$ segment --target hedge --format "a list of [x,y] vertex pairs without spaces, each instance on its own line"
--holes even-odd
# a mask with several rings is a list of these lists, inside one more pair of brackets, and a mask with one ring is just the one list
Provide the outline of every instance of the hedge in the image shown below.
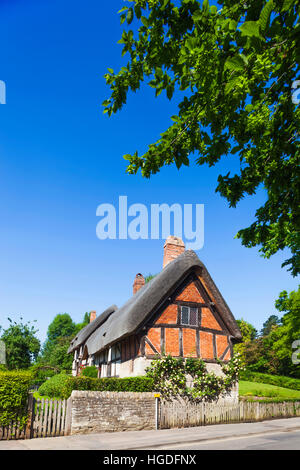
[[40,395],[45,395],[49,397],[59,397],[63,399],[69,398],[73,390],[100,391],[150,392],[153,391],[153,380],[150,378],[142,376],[125,378],[101,378],[101,379],[89,377],[81,376],[74,377],[66,375],[59,374],[51,378],[40,387],[38,391]]
[[32,379],[33,378],[31,373],[27,371],[0,371],[0,426],[7,426],[13,423],[17,424],[21,427],[25,425],[27,417],[27,407],[28,395]]
[[81,375],[87,377],[97,378],[98,376],[98,371],[97,367],[93,366],[88,366],[84,368],[83,368],[81,372]]
[[259,383],[263,383],[282,387],[300,391],[300,379],[294,379],[289,377],[273,375],[246,370],[240,374],[240,380],[244,380]]
[[62,395],[62,391],[64,386],[68,381],[71,377],[64,372],[62,372],[58,374],[53,376],[44,382],[42,384],[38,389],[39,395],[44,396],[46,396],[52,398],[63,398]]

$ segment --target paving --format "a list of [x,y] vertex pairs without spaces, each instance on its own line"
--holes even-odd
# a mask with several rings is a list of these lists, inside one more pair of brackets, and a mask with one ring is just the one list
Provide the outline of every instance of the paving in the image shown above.
[[166,449],[171,448],[179,450],[196,445],[206,444],[214,441],[245,437],[250,437],[277,434],[284,432],[287,433],[297,433],[300,429],[300,418],[289,418],[287,419],[277,419],[253,423],[220,424],[196,427],[151,431],[133,431],[106,433],[88,434],[79,434],[68,436],[57,437],[39,438],[27,440],[7,441],[0,441],[0,451],[3,450],[135,450]]

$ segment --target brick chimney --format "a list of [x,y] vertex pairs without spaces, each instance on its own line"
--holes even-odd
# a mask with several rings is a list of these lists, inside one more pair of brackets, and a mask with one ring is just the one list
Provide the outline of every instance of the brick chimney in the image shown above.
[[133,294],[135,294],[144,284],[145,286],[145,280],[142,274],[140,273],[138,273],[135,278],[134,280],[133,287]]
[[90,314],[90,323],[96,319],[96,311],[91,311]]
[[170,235],[166,240],[164,246],[163,268],[170,262],[172,261],[185,251],[185,246],[181,238],[174,236]]

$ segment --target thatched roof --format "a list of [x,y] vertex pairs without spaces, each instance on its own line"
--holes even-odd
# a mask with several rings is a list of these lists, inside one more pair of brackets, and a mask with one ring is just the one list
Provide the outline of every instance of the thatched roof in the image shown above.
[[171,294],[174,290],[191,272],[196,271],[199,275],[210,292],[221,316],[231,335],[238,342],[241,338],[241,334],[237,324],[229,308],[207,270],[194,251],[188,249],[170,263],[158,274],[141,288],[120,308],[109,315],[106,320],[95,329],[86,342],[87,349],[89,354],[94,354],[125,337],[130,335],[137,331],[158,308]]
[[73,339],[70,344],[70,346],[68,350],[68,353],[70,353],[83,344],[95,330],[103,324],[113,312],[117,310],[119,308],[115,305],[112,305],[98,316],[98,317],[86,326],[81,330],[78,333]]

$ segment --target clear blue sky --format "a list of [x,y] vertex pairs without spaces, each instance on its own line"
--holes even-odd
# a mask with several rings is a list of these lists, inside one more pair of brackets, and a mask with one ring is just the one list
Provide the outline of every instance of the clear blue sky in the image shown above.
[[137,272],[145,274],[158,272],[162,268],[163,240],[99,240],[96,236],[96,207],[102,203],[116,203],[119,195],[127,195],[129,204],[176,203],[205,204],[205,246],[196,253],[206,265],[236,318],[242,317],[260,329],[267,317],[275,311],[274,302],[281,290],[294,290],[298,283],[280,265],[289,253],[281,253],[268,260],[260,258],[257,248],[246,249],[233,237],[239,229],[247,226],[253,221],[255,210],[265,199],[262,189],[255,197],[247,198],[235,209],[229,209],[227,202],[214,192],[218,173],[237,169],[234,156],[227,158],[214,168],[192,166],[179,170],[170,166],[149,180],[125,174],[126,163],[122,158],[122,154],[144,151],[170,123],[170,116],[176,113],[176,101],[170,103],[164,96],[154,99],[153,90],[147,87],[129,97],[127,106],[117,115],[110,118],[102,114],[101,102],[110,95],[103,76],[108,66],[117,71],[128,60],[121,56],[121,46],[116,44],[122,34],[117,12],[125,3],[121,0],[112,0],[108,2],[69,0],[1,0],[0,5],[1,78],[7,85],[7,105],[0,105],[0,192],[1,200],[0,261],[0,324],[7,326],[6,316],[18,320],[20,314],[26,320],[37,320],[39,338],[43,341],[49,324],[57,313],[68,312],[76,322],[81,321],[84,312],[94,309],[99,313],[113,303],[121,306],[131,294],[134,277]]

